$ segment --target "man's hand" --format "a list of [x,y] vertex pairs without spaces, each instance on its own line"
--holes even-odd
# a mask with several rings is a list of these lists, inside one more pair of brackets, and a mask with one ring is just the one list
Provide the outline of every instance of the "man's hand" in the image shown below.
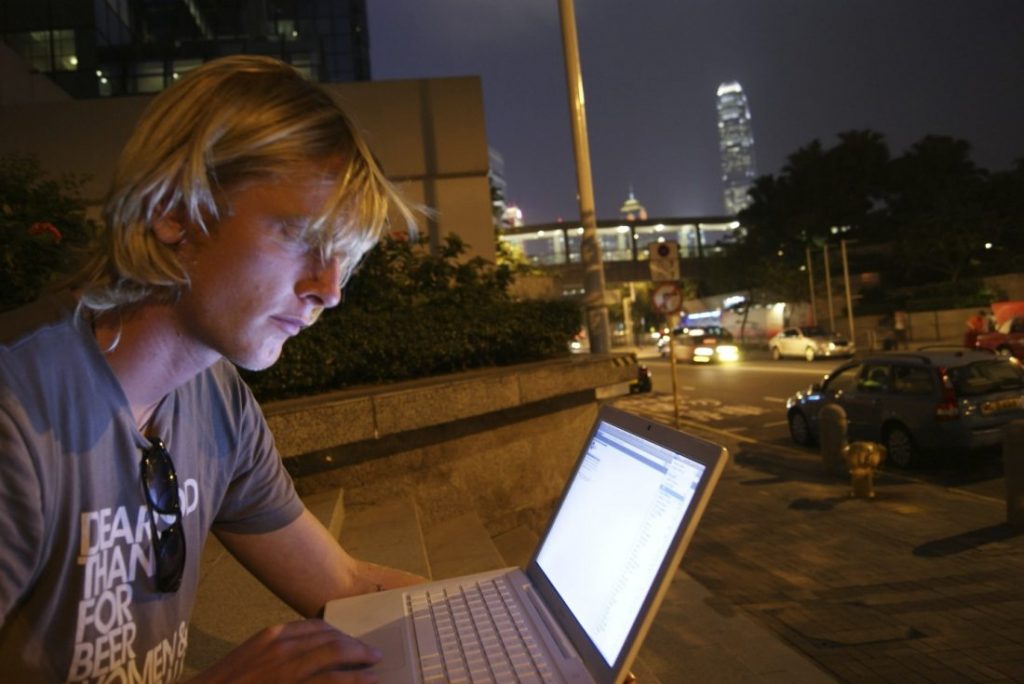
[[337,630],[321,620],[309,619],[266,628],[242,644],[221,661],[192,680],[197,684],[217,684],[226,683],[253,684],[259,682],[333,682],[357,684],[374,684],[377,680],[376,676],[365,668],[380,661],[383,655],[375,649]]

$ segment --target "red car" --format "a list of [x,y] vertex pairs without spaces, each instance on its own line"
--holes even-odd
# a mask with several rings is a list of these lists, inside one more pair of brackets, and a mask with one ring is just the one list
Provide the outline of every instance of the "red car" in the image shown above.
[[990,350],[1005,356],[1013,356],[1024,361],[1024,316],[1017,316],[1001,322],[995,331],[979,334],[975,343],[976,347]]

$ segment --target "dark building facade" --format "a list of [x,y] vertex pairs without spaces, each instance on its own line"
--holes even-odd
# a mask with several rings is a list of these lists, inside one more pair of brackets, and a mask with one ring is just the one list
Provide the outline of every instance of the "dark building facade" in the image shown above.
[[0,38],[37,72],[44,74],[74,98],[156,93],[202,62],[229,54],[259,54],[277,57],[295,66],[313,80],[324,82],[370,81],[369,48],[365,0],[6,0],[0,4]]

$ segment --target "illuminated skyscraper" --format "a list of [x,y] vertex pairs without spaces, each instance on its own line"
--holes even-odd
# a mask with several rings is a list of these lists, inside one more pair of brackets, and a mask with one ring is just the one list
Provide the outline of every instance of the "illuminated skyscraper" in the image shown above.
[[722,175],[724,190],[724,204],[726,213],[734,215],[749,205],[750,201],[747,193],[757,175],[750,110],[746,97],[740,84],[736,81],[721,84],[717,91],[718,130],[719,134]]

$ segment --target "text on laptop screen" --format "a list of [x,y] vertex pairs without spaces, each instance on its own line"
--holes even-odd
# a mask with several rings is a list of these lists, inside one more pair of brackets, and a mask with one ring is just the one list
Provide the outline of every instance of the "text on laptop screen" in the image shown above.
[[704,465],[601,421],[537,558],[539,565],[609,665],[614,664],[635,621],[680,524],[690,506],[704,470]]

